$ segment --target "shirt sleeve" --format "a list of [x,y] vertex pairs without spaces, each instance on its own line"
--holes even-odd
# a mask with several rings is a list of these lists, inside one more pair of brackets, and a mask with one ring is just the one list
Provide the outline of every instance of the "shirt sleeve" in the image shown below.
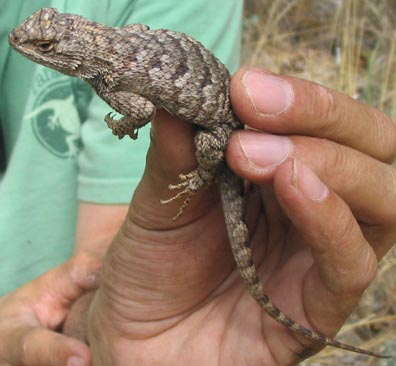
[[[87,117],[82,126],[81,133],[83,147],[78,159],[78,198],[82,201],[104,204],[119,204],[128,203],[143,173],[146,160],[146,154],[149,144],[149,126],[139,129],[139,139],[133,140],[125,137],[122,141],[113,136],[103,121],[104,117],[111,109],[105,102],[95,95],[88,104]],[[242,11],[243,2],[239,0],[189,0],[182,3],[178,0],[129,0],[122,10],[122,1],[116,2],[118,6],[112,10],[114,2],[109,1],[109,6],[102,22],[116,26],[134,23],[148,24],[152,29],[166,28],[186,33],[197,39],[214,52],[227,66],[231,73],[235,71],[239,63]]]

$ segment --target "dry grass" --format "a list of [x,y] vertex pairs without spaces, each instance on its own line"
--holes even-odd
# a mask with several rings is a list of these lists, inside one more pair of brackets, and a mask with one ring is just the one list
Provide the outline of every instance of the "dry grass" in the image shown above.
[[[396,26],[396,0],[245,0],[245,18],[243,46],[243,63],[264,67],[270,70],[309,79],[343,92],[386,111],[392,118],[396,118]],[[393,250],[382,262],[376,279],[363,297],[359,306],[339,333],[338,340],[358,346],[396,355],[396,250]],[[395,359],[387,360],[380,360],[333,349],[328,347],[318,355],[305,362],[304,366],[373,365],[395,365]]]
[[385,110],[392,116],[396,117],[396,27],[396,0],[246,0],[246,8],[243,55],[243,62],[259,66],[263,66],[271,70],[285,73],[313,80],[346,93]]

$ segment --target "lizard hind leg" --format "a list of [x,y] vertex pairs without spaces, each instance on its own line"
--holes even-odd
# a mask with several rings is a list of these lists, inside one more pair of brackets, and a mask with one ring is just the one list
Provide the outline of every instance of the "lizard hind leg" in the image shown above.
[[202,187],[210,185],[214,179],[214,173],[210,171],[203,170],[198,167],[198,168],[187,174],[180,174],[179,178],[181,182],[177,184],[171,184],[167,187],[171,190],[181,190],[169,199],[161,200],[161,204],[167,204],[172,202],[182,197],[186,197],[183,202],[179,209],[178,213],[173,217],[173,221],[175,221],[183,214],[185,210],[188,206],[192,198],[198,190]]
[[171,198],[165,200],[161,200],[161,204],[168,204],[182,197],[185,197],[184,201],[180,207],[178,213],[172,218],[175,222],[184,212],[190,203],[191,199],[200,188],[208,186],[214,182],[217,169],[222,163],[224,156],[224,150],[226,146],[230,132],[227,126],[220,125],[212,130],[199,130],[196,135],[194,141],[196,149],[196,156],[198,167],[194,170],[187,174],[180,174],[179,177],[180,182],[177,184],[171,184],[168,186],[170,190],[181,190]]

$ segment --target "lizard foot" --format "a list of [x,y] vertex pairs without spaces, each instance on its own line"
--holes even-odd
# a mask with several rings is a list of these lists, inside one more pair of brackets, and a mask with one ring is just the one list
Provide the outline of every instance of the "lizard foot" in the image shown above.
[[107,125],[112,131],[114,135],[118,136],[119,139],[122,139],[125,135],[129,135],[135,141],[138,137],[138,129],[134,127],[133,122],[132,120],[131,120],[126,116],[121,117],[119,120],[115,120],[112,115],[112,111],[106,115],[104,119],[107,124]]
[[203,186],[209,185],[213,180],[213,174],[199,168],[187,174],[180,174],[178,178],[182,181],[177,184],[171,184],[167,187],[171,190],[175,190],[182,189],[182,190],[172,197],[165,200],[161,200],[161,204],[167,204],[172,202],[184,196],[186,196],[177,214],[173,217],[173,221],[175,221],[182,215],[189,204],[192,196]]

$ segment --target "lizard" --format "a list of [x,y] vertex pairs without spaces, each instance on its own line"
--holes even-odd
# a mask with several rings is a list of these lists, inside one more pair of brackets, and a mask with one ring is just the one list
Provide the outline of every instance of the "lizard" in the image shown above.
[[117,121],[109,112],[104,119],[108,126],[120,139],[127,135],[134,139],[138,137],[138,130],[152,120],[157,108],[163,108],[172,115],[195,125],[197,129],[194,139],[197,168],[190,173],[179,175],[180,182],[168,187],[179,192],[170,199],[161,201],[166,204],[184,196],[184,201],[174,219],[182,215],[193,195],[201,188],[216,182],[219,188],[227,233],[235,262],[247,289],[262,309],[279,323],[291,331],[321,345],[334,347],[379,358],[389,357],[342,343],[301,325],[282,312],[269,298],[258,275],[250,246],[248,229],[246,221],[246,200],[243,179],[232,172],[225,162],[224,153],[231,133],[244,127],[232,110],[230,99],[230,75],[225,65],[199,42],[186,34],[164,29],[152,30],[144,24],[132,24],[121,27],[112,27],[92,21],[75,14],[59,13],[55,8],[41,8],[9,33],[9,43],[15,50],[34,62],[49,67],[69,76],[78,77],[87,82],[104,101],[122,116]]

